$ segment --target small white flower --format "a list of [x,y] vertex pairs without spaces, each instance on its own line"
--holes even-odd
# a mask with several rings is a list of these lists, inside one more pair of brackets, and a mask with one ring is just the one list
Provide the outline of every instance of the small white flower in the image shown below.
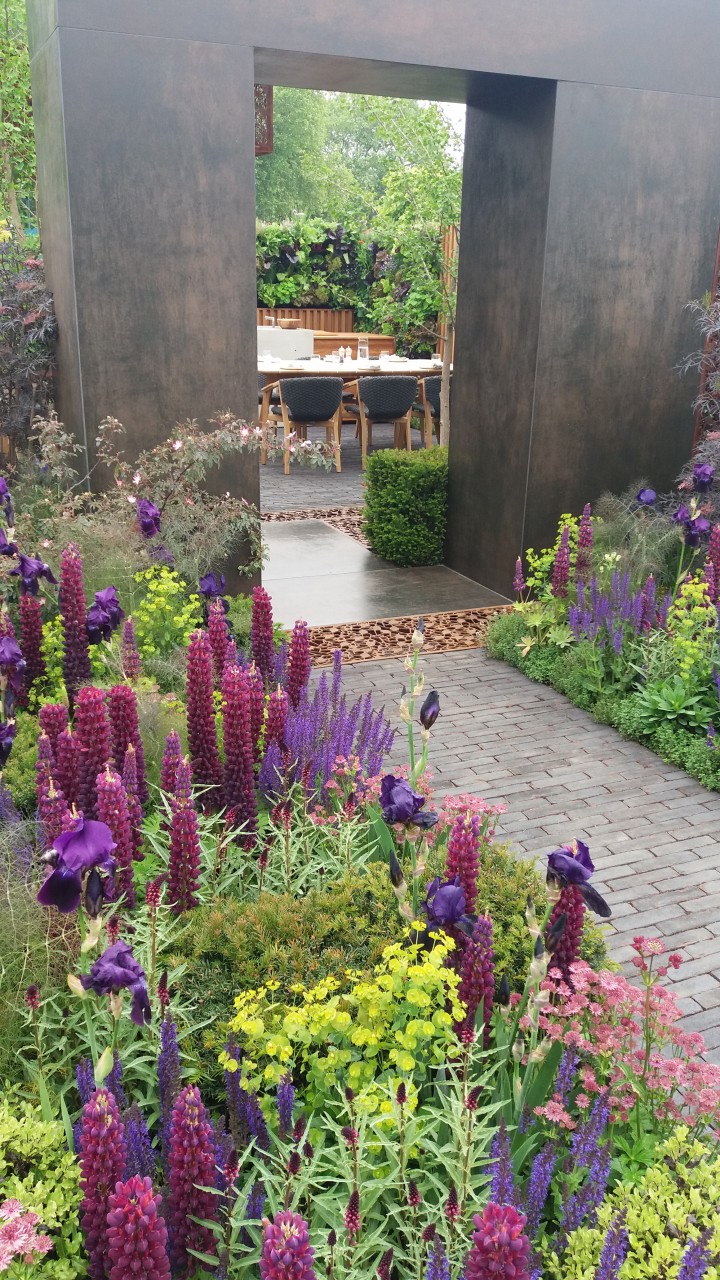
[[133,482],[136,486],[140,484],[141,480],[141,475],[139,471],[135,471],[133,478]]
[[136,495],[132,494],[126,494],[126,499],[131,505],[135,505],[137,500]]
[[173,443],[172,447],[174,451],[180,450],[183,446],[183,441],[177,438]]

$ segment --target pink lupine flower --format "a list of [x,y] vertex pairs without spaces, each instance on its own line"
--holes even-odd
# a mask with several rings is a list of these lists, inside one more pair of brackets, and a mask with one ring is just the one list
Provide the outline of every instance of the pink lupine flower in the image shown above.
[[122,669],[125,679],[131,682],[137,681],[142,673],[142,662],[137,646],[133,618],[127,618],[124,623],[121,650],[121,661]]
[[555,557],[553,568],[551,589],[553,595],[557,598],[566,598],[569,580],[570,564],[569,543],[570,529],[566,524],[562,531],[559,545]]
[[106,696],[104,691],[93,686],[86,686],[77,692],[74,734],[78,751],[78,796],[80,805],[86,818],[95,818],[97,814],[97,777],[111,761],[111,732],[106,710]]
[[251,645],[253,660],[266,682],[271,679],[274,663],[273,620],[271,598],[262,586],[253,588],[252,597]]
[[197,1086],[186,1086],[178,1095],[172,1109],[169,1138],[169,1204],[170,1256],[172,1264],[179,1274],[195,1265],[189,1250],[215,1255],[215,1242],[212,1232],[192,1219],[214,1220],[217,1216],[217,1201],[215,1196],[200,1188],[216,1186],[216,1160],[213,1130]]
[[89,1262],[89,1273],[93,1280],[105,1280],[108,1243],[108,1230],[107,1217],[110,1195],[123,1175],[127,1155],[124,1130],[115,1098],[110,1090],[102,1088],[96,1090],[83,1108],[81,1126],[79,1160],[81,1173],[80,1184],[83,1194],[81,1205],[81,1221]]
[[287,690],[290,702],[294,708],[299,705],[303,693],[309,681],[311,666],[309,635],[307,624],[303,621],[297,621],[293,629],[290,646],[287,681]]
[[197,785],[205,788],[201,802],[204,808],[212,809],[220,802],[222,781],[222,767],[218,751],[213,694],[212,652],[207,632],[197,631],[190,636],[187,659],[187,714],[188,738],[193,778]]
[[475,1229],[472,1238],[472,1245],[465,1261],[465,1280],[530,1280],[530,1241],[525,1233],[526,1217],[511,1205],[500,1205],[490,1202],[481,1215],[475,1214],[473,1220]]
[[42,647],[42,612],[40,602],[36,596],[22,593],[19,600],[20,644],[26,666],[23,675],[23,702],[27,705],[27,697],[35,681],[41,678],[45,673],[46,668]]
[[111,688],[108,695],[108,712],[111,729],[112,751],[112,762],[116,772],[121,772],[124,766],[127,747],[132,744],[135,752],[138,792],[138,799],[143,807],[147,802],[149,794],[146,779],[144,748],[139,727],[137,698],[133,689],[125,683]]
[[477,899],[477,883],[481,842],[481,820],[477,814],[460,813],[455,820],[449,836],[444,879],[451,880],[458,876],[465,895],[465,905],[467,913],[473,913]]
[[256,830],[257,810],[253,762],[254,758],[251,719],[251,695],[249,675],[236,666],[228,666],[223,676],[222,690],[223,702],[223,738],[225,754],[225,796],[228,807],[234,811],[235,821],[244,823],[249,832]]
[[229,635],[225,612],[221,599],[216,599],[211,602],[208,613],[208,632],[212,653],[212,663],[214,687],[217,691],[221,688],[223,672],[227,658],[227,650]]
[[59,596],[58,602],[63,626],[63,674],[71,706],[79,688],[90,680],[91,673],[86,621],[86,606],[82,570],[82,563],[78,547],[72,543],[62,551],[61,560]]
[[260,1263],[260,1280],[316,1280],[316,1273],[313,1266],[314,1251],[309,1241],[308,1225],[300,1215],[289,1211],[278,1212],[273,1221],[263,1219],[262,1247]]
[[135,1175],[125,1182],[117,1182],[114,1193],[109,1196],[109,1211],[107,1215],[108,1256],[110,1264],[110,1280],[165,1280],[171,1276],[167,1248],[167,1231],[164,1219],[160,1213],[161,1197],[154,1194],[151,1179]]
[[97,812],[99,820],[108,826],[116,845],[114,855],[117,865],[115,880],[115,895],[123,894],[126,906],[131,909],[136,905],[136,898],[133,877],[134,844],[131,826],[127,795],[120,775],[107,766],[104,772],[98,775],[96,783],[97,797]]

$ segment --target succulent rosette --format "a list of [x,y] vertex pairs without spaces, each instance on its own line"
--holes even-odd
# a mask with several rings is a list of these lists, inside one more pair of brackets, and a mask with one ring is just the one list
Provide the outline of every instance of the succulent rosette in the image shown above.
[[65,915],[77,910],[80,904],[83,890],[83,882],[95,868],[112,879],[116,864],[111,855],[116,847],[109,828],[105,823],[80,817],[71,831],[60,834],[53,843],[50,854],[54,861],[53,869],[39,890],[37,900],[42,906],[55,907]]
[[132,995],[131,1019],[138,1027],[150,1021],[151,1013],[145,971],[133,955],[130,945],[123,941],[117,941],[108,947],[93,965],[89,973],[80,975],[80,982],[85,990],[93,990],[99,997],[117,995],[126,988]]

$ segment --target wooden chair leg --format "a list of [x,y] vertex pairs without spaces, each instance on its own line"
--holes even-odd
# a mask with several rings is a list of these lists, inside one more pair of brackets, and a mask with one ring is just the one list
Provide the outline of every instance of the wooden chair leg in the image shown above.
[[336,473],[341,471],[341,446],[340,439],[342,406],[340,407],[331,421],[331,426],[334,440],[335,462]]
[[404,421],[405,425],[405,447],[408,452],[412,452],[411,421],[411,411],[409,411],[405,417]]
[[284,474],[288,475],[290,470],[289,438],[292,433],[293,425],[290,420],[286,405],[281,401],[283,425],[283,439],[284,443],[283,462],[283,466]]
[[363,473],[366,469],[367,461],[368,439],[368,423],[362,398],[359,401],[360,425],[361,443],[361,466]]
[[432,413],[429,404],[426,399],[424,406],[424,442],[426,450],[431,448],[433,440],[433,424]]

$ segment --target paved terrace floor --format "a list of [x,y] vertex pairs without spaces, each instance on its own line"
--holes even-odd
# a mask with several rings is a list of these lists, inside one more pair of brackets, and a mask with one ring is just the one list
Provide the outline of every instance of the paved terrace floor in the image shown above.
[[[292,463],[289,475],[284,475],[282,462],[278,460],[260,466],[260,506],[262,512],[301,509],[362,506],[364,500],[360,442],[356,439],[354,425],[345,423],[341,435],[342,472]],[[373,429],[373,449],[385,449],[393,447],[393,427],[380,425]],[[309,433],[310,440],[325,440],[325,430],[311,427]],[[419,431],[413,431],[413,447],[420,447]]]
[[[553,690],[535,683],[478,650],[426,656],[426,690],[434,686],[441,694],[441,715],[433,730],[430,764],[437,793],[468,792],[508,806],[497,831],[525,856],[538,857],[577,836],[588,842],[596,867],[595,882],[614,910],[608,939],[611,956],[627,964],[634,935],[663,936],[670,950],[679,949],[686,960],[672,982],[685,1012],[684,1026],[704,1034],[711,1059],[720,1060],[720,798],[637,744],[626,742],[610,727],[599,725]],[[392,659],[346,667],[345,684],[356,695],[370,689],[393,717],[403,680],[402,662]],[[392,760],[399,764],[406,759],[404,735],[398,734]]]

